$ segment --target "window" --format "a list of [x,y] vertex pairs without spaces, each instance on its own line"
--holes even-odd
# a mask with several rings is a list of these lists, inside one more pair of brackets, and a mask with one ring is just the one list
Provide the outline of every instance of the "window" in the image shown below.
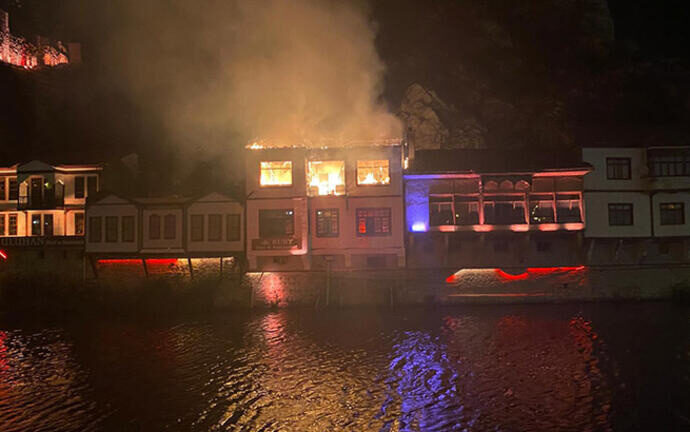
[[14,178],[10,178],[9,181],[9,200],[18,200],[18,186],[17,179],[16,177]]
[[118,216],[105,216],[105,242],[118,242]]
[[320,209],[316,211],[316,237],[339,237],[339,209]]
[[357,222],[357,236],[391,236],[391,208],[361,208],[356,210]]
[[78,235],[83,236],[84,234],[84,226],[85,218],[84,213],[75,213],[74,217],[75,223],[75,235]]
[[554,223],[554,209],[552,200],[530,200],[530,223],[535,224],[550,223]]
[[390,183],[389,160],[357,160],[357,185],[389,185]]
[[85,178],[82,176],[78,176],[76,177],[75,178],[75,198],[84,198],[85,196]]
[[430,226],[450,225],[454,225],[453,201],[452,196],[429,196],[429,222]]
[[41,217],[39,214],[35,214],[31,216],[31,235],[34,236],[40,236],[41,234]]
[[660,203],[660,225],[682,225],[685,223],[684,212],[684,203]]
[[156,214],[149,215],[149,240],[159,240],[161,236],[161,223],[160,216]]
[[4,200],[3,201],[7,199],[6,194],[6,178],[4,177],[0,177],[0,200]]
[[479,223],[479,204],[476,200],[476,198],[470,197],[455,196],[454,206],[455,220],[455,225],[474,225]]
[[208,217],[208,241],[221,241],[222,237],[222,215],[218,214],[210,214]]
[[607,170],[607,179],[614,180],[627,180],[631,178],[631,158],[626,158],[614,157],[612,158],[606,158]]
[[0,236],[4,236],[6,231],[6,226],[5,228],[6,223],[6,219],[5,214],[0,214]]
[[122,242],[134,242],[134,216],[122,216]]
[[87,179],[87,196],[93,196],[97,193],[98,189],[98,177],[96,176],[88,176]]
[[502,198],[496,197],[495,201],[484,201],[484,208],[485,224],[492,224],[503,225],[514,224],[525,224],[524,201],[512,201],[513,197]]
[[89,235],[89,242],[93,243],[97,243],[102,241],[102,234],[101,217],[89,217],[88,223]]
[[204,241],[204,215],[191,215],[191,229],[190,231],[191,241]]
[[690,176],[690,149],[651,149],[649,152],[649,166],[651,175],[656,177],[677,176]]
[[633,205],[629,203],[618,203],[614,204],[608,204],[609,216],[609,226],[620,226],[633,225]]
[[52,236],[54,231],[53,230],[53,215],[51,214],[46,214],[44,215],[43,216],[43,235],[46,236]]
[[259,210],[259,234],[260,238],[275,238],[286,237],[294,235],[294,209],[273,209],[269,210]]
[[429,220],[430,226],[451,225],[471,225],[479,223],[479,205],[475,197],[464,196],[460,195],[430,195],[429,200]]
[[18,216],[15,214],[10,214],[8,217],[8,235],[12,236],[16,236],[18,232],[17,225],[17,220]]
[[344,161],[309,161],[307,165],[307,184],[309,196],[328,195],[341,195],[345,193],[345,166]]
[[169,214],[164,217],[164,227],[163,231],[164,239],[169,240],[176,238],[176,216],[172,214]]
[[227,214],[226,217],[226,241],[239,241],[241,237],[240,232],[241,227],[240,224],[241,219],[240,218],[240,214]]
[[580,209],[580,199],[579,195],[569,194],[558,194],[557,197],[556,207],[557,213],[556,215],[558,223],[578,223],[582,221]]
[[266,161],[260,163],[260,184],[262,187],[273,186],[292,186],[292,161]]

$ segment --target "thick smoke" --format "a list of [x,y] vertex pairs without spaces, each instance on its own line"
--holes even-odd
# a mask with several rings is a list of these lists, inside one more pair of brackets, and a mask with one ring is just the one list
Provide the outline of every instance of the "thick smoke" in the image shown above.
[[239,1],[137,0],[112,6],[113,34],[109,46],[114,59],[124,59],[124,75],[116,78],[145,112],[155,113],[155,121],[161,123],[169,140],[182,149],[217,150],[232,140],[246,142],[260,138],[277,145],[325,145],[400,137],[402,129],[398,119],[389,113],[380,98],[384,67],[375,49],[375,32],[364,8],[352,3],[334,0],[283,0]]

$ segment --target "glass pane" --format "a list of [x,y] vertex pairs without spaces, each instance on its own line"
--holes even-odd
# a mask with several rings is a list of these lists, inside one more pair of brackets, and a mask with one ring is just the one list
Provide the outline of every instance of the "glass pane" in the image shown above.
[[386,185],[390,184],[389,161],[387,160],[357,160],[357,185]]
[[345,166],[344,161],[308,161],[307,178],[308,192],[310,196],[325,195],[341,195],[345,193]]
[[260,186],[288,186],[292,185],[292,161],[269,161],[260,163]]

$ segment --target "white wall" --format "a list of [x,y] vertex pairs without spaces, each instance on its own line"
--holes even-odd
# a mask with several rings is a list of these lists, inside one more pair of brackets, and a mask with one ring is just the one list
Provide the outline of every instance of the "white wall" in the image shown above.
[[[646,163],[646,150],[643,148],[583,148],[583,160],[593,166],[593,171],[586,175],[584,179],[584,184],[585,190],[641,190],[646,188],[648,169]],[[631,158],[631,180],[607,180],[607,172],[606,159],[615,157],[626,158]]]
[[[641,192],[585,192],[584,196],[585,202],[586,222],[585,233],[585,237],[651,237],[650,204],[649,196],[645,193]],[[608,203],[629,203],[633,204],[633,225],[629,226],[609,226],[608,207]]]
[[[307,253],[309,237],[308,232],[308,218],[306,202],[306,198],[288,199],[252,200],[247,202],[247,254],[254,256],[302,255]],[[286,250],[253,250],[252,240],[259,239],[259,210],[264,209],[294,209],[294,237],[300,240],[300,246],[294,249]]]
[[[138,215],[138,209],[134,204],[114,197],[108,197],[101,203],[90,205],[86,213],[86,226],[85,231],[86,239],[85,244],[87,253],[134,253],[138,251],[139,226]],[[116,216],[118,219],[118,242],[105,242],[105,236],[106,227],[105,218],[106,216]],[[101,242],[94,243],[89,241],[89,229],[88,225],[91,217],[101,217],[101,227],[102,231]],[[134,242],[123,242],[122,221],[123,216],[134,216]]]
[[[187,212],[187,250],[191,252],[241,252],[244,248],[244,212],[241,204],[231,201],[205,202],[198,201],[189,206]],[[209,224],[208,217],[211,214],[220,214],[222,217],[222,236],[220,241],[208,241],[208,234]],[[226,216],[233,214],[240,215],[240,236],[238,241],[227,241],[227,221]],[[204,215],[204,241],[192,241],[191,234],[191,215]]]
[[[164,252],[171,251],[181,251],[183,247],[182,229],[183,213],[181,208],[160,207],[158,208],[145,208],[142,212],[143,238],[142,241],[142,250],[151,252],[156,251]],[[149,238],[149,217],[154,214],[160,216],[160,239],[155,240]],[[165,216],[171,214],[175,216],[175,239],[165,239]]]

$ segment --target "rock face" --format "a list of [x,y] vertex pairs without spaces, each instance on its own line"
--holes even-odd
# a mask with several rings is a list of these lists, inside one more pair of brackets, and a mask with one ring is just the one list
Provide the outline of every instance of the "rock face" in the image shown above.
[[427,90],[419,84],[412,84],[406,91],[401,103],[400,114],[406,125],[408,142],[419,150],[430,150],[443,148],[449,140],[450,132],[448,128],[440,118],[441,111],[448,111],[448,106],[432,92]]

